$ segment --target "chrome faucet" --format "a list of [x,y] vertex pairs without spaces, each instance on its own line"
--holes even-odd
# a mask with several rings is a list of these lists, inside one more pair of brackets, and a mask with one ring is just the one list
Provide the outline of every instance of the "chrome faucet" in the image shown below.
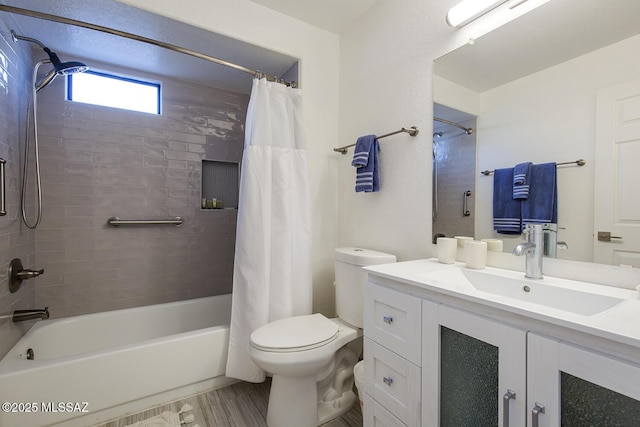
[[525,255],[525,277],[533,279],[542,279],[543,277],[542,269],[543,249],[543,228],[542,224],[530,224],[526,226],[524,231],[526,242],[520,243],[515,246],[512,253],[517,256]]
[[50,314],[48,310],[48,306],[43,309],[21,310],[15,310],[13,314],[13,319],[12,317],[13,322],[19,322],[37,319],[45,320],[50,318]]

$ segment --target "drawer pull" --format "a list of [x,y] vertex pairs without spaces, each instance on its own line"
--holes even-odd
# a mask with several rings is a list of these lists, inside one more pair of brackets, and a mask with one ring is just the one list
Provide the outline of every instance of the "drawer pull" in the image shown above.
[[383,377],[383,381],[387,386],[391,386],[391,385],[393,382],[393,378],[389,377]]
[[391,324],[393,321],[393,317],[391,316],[383,316],[383,321],[388,324]]

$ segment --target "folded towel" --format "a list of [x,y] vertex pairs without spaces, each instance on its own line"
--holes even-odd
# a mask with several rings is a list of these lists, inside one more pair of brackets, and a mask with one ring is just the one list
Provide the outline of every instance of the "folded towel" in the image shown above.
[[514,168],[506,168],[504,169],[495,169],[494,174],[493,205],[493,214],[494,230],[499,233],[504,234],[521,234],[521,200],[513,200],[513,178]]
[[519,200],[523,200],[528,198],[530,187],[530,172],[532,165],[531,161],[524,163],[520,163],[514,167],[513,192],[513,199]]
[[379,144],[375,135],[367,135],[358,138],[355,147],[352,165],[356,167],[356,179],[355,192],[374,192],[379,191],[378,160]]
[[557,172],[556,163],[545,163],[532,166],[530,184],[529,195],[527,199],[522,201],[522,226],[524,230],[525,224],[534,224],[557,223]]

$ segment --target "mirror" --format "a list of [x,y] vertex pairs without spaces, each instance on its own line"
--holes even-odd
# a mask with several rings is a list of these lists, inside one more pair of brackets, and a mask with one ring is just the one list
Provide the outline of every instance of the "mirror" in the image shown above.
[[[557,168],[558,204],[558,241],[567,243],[567,248],[557,250],[557,258],[639,266],[640,251],[619,251],[609,259],[598,257],[598,241],[595,236],[597,217],[596,207],[613,203],[604,197],[614,189],[595,190],[603,159],[596,155],[598,121],[596,103],[600,92],[640,78],[640,2],[633,0],[618,0],[614,3],[597,0],[552,0],[537,9],[434,61],[434,116],[462,123],[476,122],[473,140],[475,161],[472,180],[466,185],[475,190],[468,202],[475,239],[496,238],[504,241],[504,251],[511,251],[514,245],[522,240],[522,236],[499,234],[494,231],[492,217],[493,179],[480,171],[511,167],[522,162],[544,163],[548,162],[565,163]],[[445,204],[444,165],[438,164],[439,181],[438,206]],[[433,234],[442,233],[448,236],[468,233],[465,228],[453,229],[438,225],[434,222]],[[456,188],[449,195],[462,212],[462,193]],[[444,151],[445,140],[434,135],[434,152]],[[587,163],[580,167],[574,162],[583,158]],[[455,128],[449,127],[443,133],[455,134]],[[442,129],[434,120],[434,134]],[[634,101],[635,110],[640,111],[640,101]],[[607,244],[616,253],[616,242]],[[438,215],[438,219],[447,219],[447,215]],[[632,226],[636,219],[626,221]]]

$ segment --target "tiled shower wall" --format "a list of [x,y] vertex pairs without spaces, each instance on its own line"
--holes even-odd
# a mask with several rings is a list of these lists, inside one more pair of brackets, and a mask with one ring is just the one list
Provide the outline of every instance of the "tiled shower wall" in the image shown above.
[[[436,219],[433,223],[433,234],[441,233],[447,237],[462,236],[474,236],[475,207],[476,149],[476,134],[466,135],[463,131],[453,128],[448,128],[442,139],[434,138],[434,144],[436,148],[437,174],[437,188],[438,206]],[[471,190],[471,196],[467,199],[470,216],[463,216],[463,193]],[[463,126],[476,129],[476,119],[459,123]]]
[[[243,148],[244,128],[248,96],[219,89],[113,67],[76,57],[94,69],[162,82],[162,115],[158,116],[64,101],[65,84],[62,78],[39,93],[39,119],[44,217],[36,233],[36,267],[45,269],[45,274],[37,279],[36,301],[38,307],[50,306],[52,318],[173,301],[231,292],[236,220],[236,210],[201,210],[201,163],[203,159],[240,162]],[[109,227],[106,220],[114,215],[123,219],[167,219],[179,216],[185,220],[181,227],[162,225]]]
[[0,105],[0,156],[6,160],[6,189],[7,193],[6,204],[7,216],[0,216],[0,358],[4,355],[24,333],[28,325],[12,323],[10,319],[14,310],[34,307],[36,290],[34,281],[24,281],[19,292],[9,293],[7,274],[9,263],[13,258],[20,257],[26,267],[32,267],[35,261],[35,233],[22,225],[19,212],[19,188],[20,164],[23,148],[22,136],[24,132],[27,104],[30,91],[28,82],[31,78],[31,49],[28,44],[14,43],[4,22],[0,20]]

